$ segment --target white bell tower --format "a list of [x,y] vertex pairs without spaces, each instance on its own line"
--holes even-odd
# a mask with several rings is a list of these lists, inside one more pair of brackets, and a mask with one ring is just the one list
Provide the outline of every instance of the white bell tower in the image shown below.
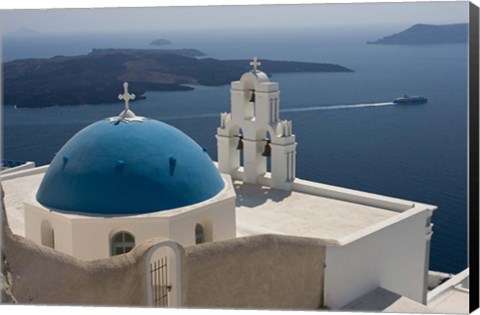
[[[234,178],[240,179],[247,183],[255,184],[259,183],[259,178],[264,176],[267,172],[267,159],[270,158],[271,172],[271,187],[284,190],[291,190],[295,175],[296,146],[295,137],[292,133],[292,126],[291,121],[280,121],[279,116],[279,83],[271,82],[266,74],[256,68],[261,65],[256,56],[250,64],[254,69],[242,75],[240,81],[231,82],[231,113],[221,113],[221,119],[220,126],[217,130],[218,167],[220,172],[230,174]],[[237,172],[243,159],[243,173]]]

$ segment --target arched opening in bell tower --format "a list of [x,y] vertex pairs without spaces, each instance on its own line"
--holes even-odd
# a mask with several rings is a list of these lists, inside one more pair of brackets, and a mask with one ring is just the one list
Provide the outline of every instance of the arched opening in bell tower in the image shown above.
[[261,167],[267,172],[271,172],[271,158],[272,154],[271,145],[271,136],[270,132],[264,129],[260,129],[257,133],[257,139],[261,140],[261,149],[259,150],[260,154],[263,158],[262,160],[262,164],[265,164]]
[[250,76],[245,76],[247,77],[242,77],[243,87],[243,118],[246,120],[254,120],[256,116],[256,98],[255,81],[254,83],[255,78]]
[[244,119],[247,120],[252,120],[255,118],[256,114],[255,92],[255,91],[256,90],[252,89],[247,91],[246,96],[246,101],[244,107]]
[[244,165],[244,145],[243,140],[244,140],[242,128],[236,127],[232,129],[234,129],[234,133],[235,135],[238,139],[238,141],[236,145],[236,149],[239,155],[238,162],[239,160],[239,167],[243,167]]

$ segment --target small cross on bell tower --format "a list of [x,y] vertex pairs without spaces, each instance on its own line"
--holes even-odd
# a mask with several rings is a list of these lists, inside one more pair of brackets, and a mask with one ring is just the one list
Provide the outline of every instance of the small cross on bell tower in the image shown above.
[[250,66],[254,67],[253,68],[253,72],[255,73],[260,70],[257,70],[257,67],[261,65],[261,63],[256,56],[255,56],[251,62],[250,61]]

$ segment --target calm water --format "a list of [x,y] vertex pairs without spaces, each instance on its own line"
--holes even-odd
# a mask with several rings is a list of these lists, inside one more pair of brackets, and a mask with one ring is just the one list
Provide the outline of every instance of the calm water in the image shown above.
[[[354,73],[321,74],[317,73],[275,74],[271,79],[280,83],[282,119],[291,119],[298,143],[297,176],[300,178],[437,205],[438,209],[433,215],[434,233],[432,241],[430,269],[456,273],[467,267],[467,45],[407,46],[386,46],[366,45],[365,42],[389,34],[389,27],[378,30],[338,30],[334,33],[323,30],[311,30],[307,32],[289,31],[277,34],[234,32],[228,35],[216,32],[210,34],[180,33],[162,35],[175,43],[167,48],[198,48],[214,58],[250,58],[256,55],[261,59],[277,59],[336,63],[354,69]],[[122,104],[118,102],[113,104],[35,109],[15,109],[9,105],[3,108],[4,159],[34,160],[40,165],[49,163],[54,155],[67,140],[83,127],[102,118],[118,114],[122,109]],[[216,159],[216,144],[214,135],[219,123],[219,112],[230,110],[229,86],[199,87],[195,91],[181,92],[148,92],[146,100],[132,102],[131,107],[137,114],[162,120],[180,129],[192,137]],[[60,54],[71,55],[86,53],[92,48],[113,47],[147,48],[149,41],[160,36],[151,34],[120,35],[72,35],[63,37],[7,38],[3,41],[3,60],[31,57],[47,57]],[[400,106],[389,103],[395,98],[404,94],[421,95],[429,97],[429,102],[422,105]]]

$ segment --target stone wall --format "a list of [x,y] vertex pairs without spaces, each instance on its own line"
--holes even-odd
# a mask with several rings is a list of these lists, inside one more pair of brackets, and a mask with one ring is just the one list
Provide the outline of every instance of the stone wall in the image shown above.
[[184,303],[187,307],[216,308],[269,309],[317,309],[322,306],[323,282],[325,255],[325,245],[312,239],[275,235],[257,235],[259,236],[244,237],[222,242],[208,243],[186,248],[185,299]]
[[128,305],[146,305],[146,289],[144,265],[138,251],[109,259],[90,262],[79,261],[70,256],[59,253],[42,246],[37,245],[25,239],[6,237],[4,244],[6,259],[9,264],[13,279],[10,291],[20,304],[95,305],[115,306]]

